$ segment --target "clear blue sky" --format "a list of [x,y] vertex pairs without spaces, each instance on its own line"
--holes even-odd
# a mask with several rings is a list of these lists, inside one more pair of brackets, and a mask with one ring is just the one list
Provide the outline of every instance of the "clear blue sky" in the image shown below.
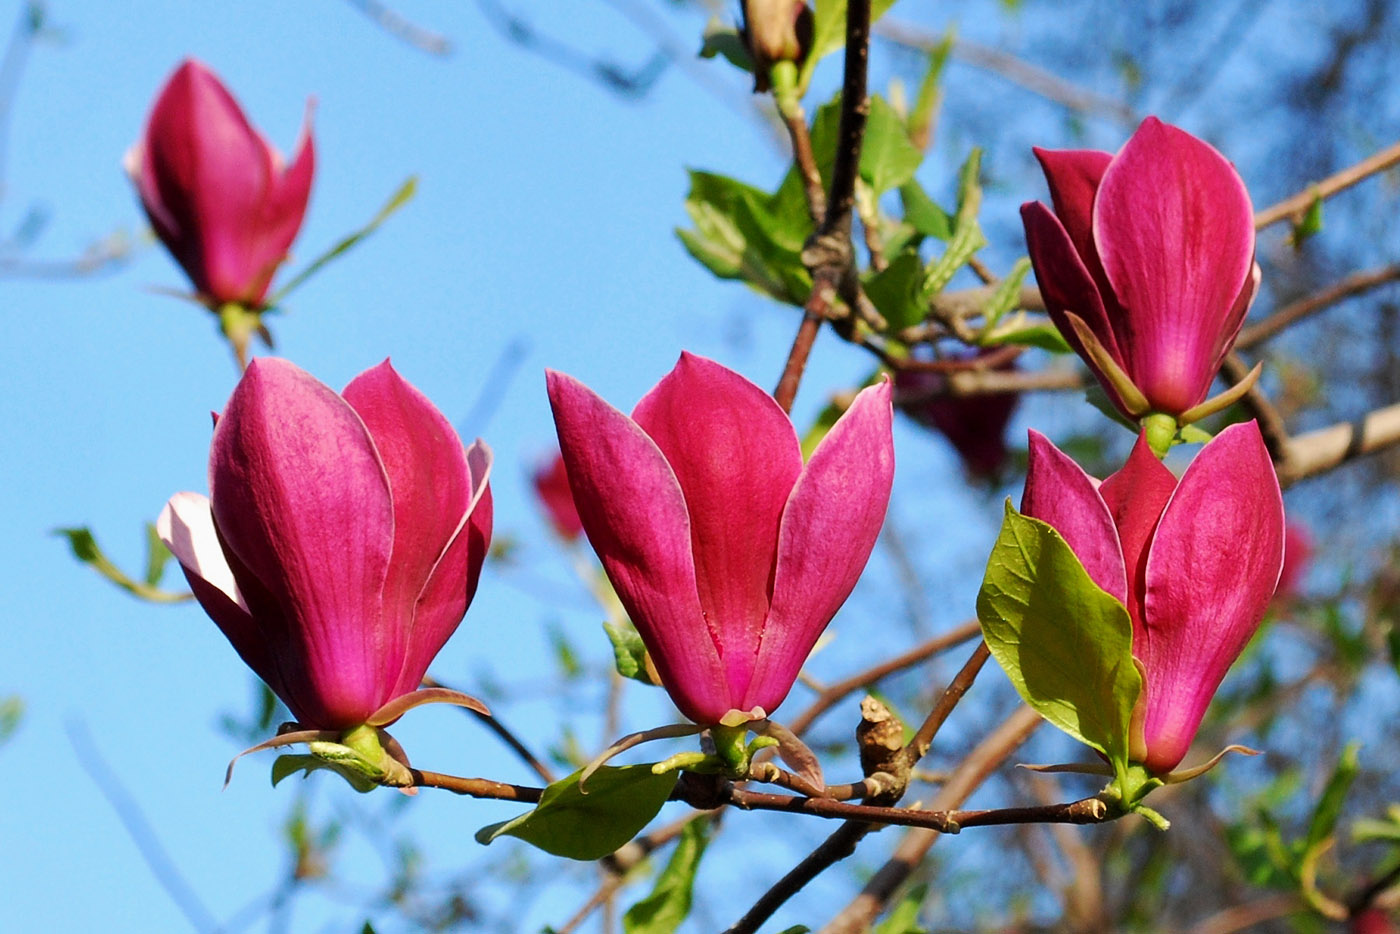
[[[545,534],[523,478],[526,467],[553,443],[541,372],[546,365],[575,374],[625,410],[687,349],[719,358],[767,387],[776,380],[796,319],[736,285],[716,282],[686,256],[670,231],[684,221],[685,166],[706,167],[771,185],[782,171],[781,154],[763,128],[673,69],[646,100],[631,103],[506,44],[471,3],[396,5],[457,43],[451,59],[431,58],[388,37],[342,0],[216,2],[52,0],[51,15],[67,42],[36,48],[16,100],[1,222],[11,228],[34,203],[53,212],[34,256],[64,258],[117,227],[143,238],[143,219],[119,165],[161,83],[184,55],[200,57],[223,77],[255,122],[285,153],[296,137],[306,99],[314,95],[318,175],[295,257],[303,261],[366,220],[409,173],[420,175],[420,196],[369,242],[307,284],[273,325],[281,352],[336,388],[386,355],[454,421],[465,418],[505,349],[518,340],[525,352],[483,434],[496,450],[497,534],[520,542],[514,568],[489,570],[464,624],[433,670],[470,690],[485,676],[518,691],[506,714],[541,746],[558,737],[547,685],[547,625],[561,624],[593,662],[607,657],[592,610]],[[89,524],[120,564],[136,567],[142,526],[176,490],[204,490],[210,411],[223,407],[236,371],[207,314],[149,289],[185,287],[178,268],[148,242],[131,264],[115,274],[65,283],[1,280],[4,339],[0,344],[0,561],[7,619],[0,637],[0,695],[21,694],[28,710],[20,731],[0,752],[0,896],[6,929],[127,932],[186,927],[74,752],[67,728],[82,724],[210,914],[225,921],[285,874],[278,826],[297,791],[267,786],[268,755],[243,761],[229,790],[220,791],[224,764],[237,747],[217,726],[220,714],[248,712],[251,679],[213,624],[194,606],[160,607],[135,602],[75,563],[51,528]],[[959,474],[943,445],[900,428],[897,503],[937,592],[933,617],[940,626],[967,617],[997,515],[986,499],[934,492]],[[476,727],[445,709],[412,714],[396,733],[424,768],[525,781],[526,772]],[[485,860],[471,832],[518,809],[428,793],[409,803],[408,827],[422,836],[435,873],[446,874]],[[519,4],[541,26],[626,64],[644,61],[649,47],[607,4]],[[831,391],[862,379],[869,360],[824,335],[796,409],[802,424]],[[994,265],[1020,255],[1011,205],[1025,195],[1029,153],[1000,151],[991,160],[1019,177],[992,222]],[[335,891],[298,905],[293,930],[351,921]],[[836,652],[815,664],[832,674],[852,671],[870,649],[838,620]],[[948,191],[947,167],[969,142],[956,123],[924,177],[931,191]],[[557,888],[526,912],[521,930],[562,921],[572,898]],[[675,716],[655,693],[629,707],[628,727],[652,726]],[[356,837],[342,869],[367,881],[381,878],[373,850]],[[848,627],[902,610],[869,589],[847,615]],[[365,800],[338,793],[339,807],[383,810],[388,791]],[[962,34],[995,42],[996,18],[965,24]],[[708,67],[743,101],[743,81],[713,62]],[[1027,113],[1051,134],[1063,127],[1033,103]],[[1111,149],[1124,131],[1098,126],[1092,139]],[[582,742],[597,742],[597,722],[578,717]],[[1064,419],[1039,407],[1036,425],[1050,431]],[[7,28],[18,3],[0,4],[0,26]],[[505,862],[513,841],[488,852]]]

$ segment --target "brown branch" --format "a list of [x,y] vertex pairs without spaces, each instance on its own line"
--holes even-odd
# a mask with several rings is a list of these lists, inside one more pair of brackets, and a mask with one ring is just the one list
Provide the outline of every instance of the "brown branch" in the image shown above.
[[1295,894],[1285,893],[1268,896],[1254,902],[1230,907],[1211,915],[1190,929],[1190,934],[1230,934],[1252,928],[1267,921],[1288,916],[1308,909],[1301,898]]
[[[1282,417],[1256,381],[1240,401],[1255,419],[1273,463],[1279,464],[1287,457],[1289,437]],[[1222,362],[1221,374],[1231,386],[1236,385],[1246,378],[1251,368],[1238,353],[1229,353]]]
[[540,800],[544,789],[510,784],[483,778],[469,778],[416,769],[409,769],[415,787],[437,788],[457,794],[480,798],[536,803]]
[[[937,840],[940,834],[935,830],[921,828],[907,833],[890,860],[873,876],[857,897],[822,929],[821,934],[855,934],[865,931]],[[954,771],[932,802],[937,808],[955,808],[964,802],[1025,740],[1044,721],[1030,708],[1023,705],[973,749]]]
[[1400,443],[1400,402],[1372,411],[1356,422],[1343,422],[1294,437],[1289,442],[1285,459],[1278,465],[1281,485],[1287,486],[1307,478],[1324,473],[1353,460]]
[[1300,192],[1256,213],[1255,218],[1256,229],[1262,229],[1282,220],[1300,218],[1316,199],[1325,199],[1395,165],[1400,162],[1400,141],[1327,178],[1312,184]]
[[802,179],[810,213],[814,226],[822,225],[826,212],[826,196],[812,147],[805,113],[799,104],[780,110],[783,123],[788,133],[794,162]]
[[979,641],[977,647],[955,677],[947,686],[932,710],[905,748],[906,766],[911,769],[927,752],[939,730],[970,687],[990,656],[989,650],[985,642]]
[[918,664],[940,653],[972,639],[980,635],[980,626],[976,620],[972,620],[886,661],[851,676],[826,688],[788,727],[795,733],[802,734],[824,713],[844,698],[860,689],[874,684],[892,674]]
[[[522,761],[527,765],[547,784],[556,781],[552,770],[534,755],[524,743],[495,716],[467,708],[461,708],[484,724],[513,750]],[[445,688],[449,687],[430,675],[426,675],[421,682],[424,687],[433,688]]]
[[1349,298],[1369,291],[1380,286],[1400,279],[1400,264],[1393,264],[1378,269],[1356,272],[1314,293],[1278,309],[1262,321],[1242,329],[1235,343],[1235,349],[1246,349],[1271,338],[1301,320]]
[[866,91],[871,0],[851,0],[847,7],[845,62],[837,150],[822,222],[803,251],[803,262],[813,273],[813,287],[805,305],[802,320],[773,397],[786,413],[790,410],[822,321],[832,316],[838,290],[843,294],[852,313],[857,310],[859,285],[853,263],[854,250],[851,241],[851,217],[860,153],[869,106]]
[[858,843],[875,827],[862,822],[849,821],[835,831],[767,891],[725,934],[753,934],[789,899],[825,870],[853,854]]

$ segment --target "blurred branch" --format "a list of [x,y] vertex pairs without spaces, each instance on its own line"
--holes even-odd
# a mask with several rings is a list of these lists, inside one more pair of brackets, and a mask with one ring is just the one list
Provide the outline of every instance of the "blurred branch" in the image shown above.
[[[545,783],[552,783],[555,779],[553,773],[541,760],[537,758],[521,740],[498,719],[494,715],[481,713],[471,708],[460,708],[484,724],[510,747],[524,763],[529,766]],[[429,688],[447,688],[453,690],[428,674],[422,680],[422,686]]]
[[1212,915],[1190,929],[1190,934],[1231,934],[1253,928],[1267,921],[1285,917],[1308,909],[1296,894],[1286,893],[1272,895],[1250,903],[1230,907]]
[[1311,185],[1294,195],[1256,213],[1255,218],[1256,229],[1262,229],[1282,220],[1300,218],[1316,200],[1328,198],[1372,176],[1388,169],[1400,162],[1400,141],[1347,168]]
[[160,841],[139,805],[108,765],[95,745],[87,728],[81,721],[70,720],[64,726],[80,765],[109,804],[156,880],[196,931],[213,932],[219,929],[218,923],[183,876]]
[[452,42],[445,36],[417,25],[378,0],[345,0],[370,19],[380,28],[394,37],[426,53],[441,57],[449,56],[453,50]]
[[1344,422],[1296,436],[1289,441],[1285,458],[1278,466],[1281,483],[1285,486],[1328,471],[1360,457],[1400,443],[1400,402],[1372,411],[1356,422]]
[[[1256,381],[1248,390],[1240,402],[1255,419],[1272,460],[1278,465],[1287,456],[1289,439],[1282,417]],[[1247,378],[1251,368],[1238,353],[1231,352],[1222,362],[1220,374],[1228,385],[1235,386]]]
[[1400,264],[1392,264],[1381,268],[1352,273],[1341,280],[1276,310],[1265,319],[1243,329],[1235,343],[1236,349],[1245,349],[1272,338],[1297,322],[1347,299],[1400,279]]

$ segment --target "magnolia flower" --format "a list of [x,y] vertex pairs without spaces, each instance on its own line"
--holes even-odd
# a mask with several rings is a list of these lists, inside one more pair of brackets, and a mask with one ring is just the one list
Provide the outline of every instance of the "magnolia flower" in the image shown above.
[[801,65],[811,50],[814,24],[812,10],[801,0],[744,0],[741,9],[743,16],[741,35],[752,58],[756,92],[764,92],[770,89],[770,71],[776,62],[791,62]]
[[629,419],[571,376],[549,371],[548,386],[562,452],[584,529],[618,595],[650,653],[662,683],[683,714],[699,725],[734,725],[763,718],[783,701],[818,637],[850,593],[867,561],[886,512],[893,472],[890,390],[888,381],[863,390],[804,465],[797,436],[787,415],[761,388],[711,360],[685,353],[671,372],[641,400]]
[[[914,370],[900,370],[894,376],[897,408],[915,421],[944,435],[958,453],[969,475],[980,480],[996,480],[1009,455],[1003,434],[1019,402],[1019,393],[981,394],[962,397],[937,396],[946,381],[942,373]],[[971,361],[998,350],[971,350],[954,358]],[[993,368],[1007,372],[1016,369],[1013,357]]]
[[277,267],[284,261],[306,212],[314,168],[314,150],[308,117],[296,157],[289,167],[248,121],[235,99],[207,66],[187,58],[159,92],[140,141],[127,154],[126,165],[154,231],[191,280],[201,300],[215,307],[233,302],[254,309],[262,304]]
[[184,492],[172,497],[158,519],[158,533],[180,563],[197,599],[246,663],[284,701],[304,728],[343,731],[370,721],[375,712],[417,688],[431,660],[457,628],[474,593],[491,534],[490,449],[479,440],[466,450],[444,416],[385,361],[354,379],[340,395],[288,361],[262,357],[251,362],[215,426],[209,468],[210,497]]
[[1158,776],[1170,772],[1187,753],[1209,703],[1227,671],[1258,627],[1276,587],[1283,561],[1284,527],[1282,500],[1276,476],[1257,426],[1252,422],[1229,426],[1204,447],[1179,481],[1140,438],[1123,468],[1100,484],[1038,432],[1030,432],[1030,459],[1021,512],[1052,525],[1064,538],[1096,584],[1125,605],[1132,620],[1132,652],[1143,673],[1144,685],[1130,740],[1132,758]]
[[563,457],[557,453],[537,468],[531,478],[536,495],[552,527],[559,536],[566,541],[572,542],[582,534],[583,529],[573,498]]
[[1246,188],[1231,164],[1206,142],[1149,116],[1119,152],[1034,150],[1049,183],[1054,211],[1037,201],[1024,204],[1021,209],[1031,261],[1049,314],[1061,333],[1091,368],[1116,407],[1132,420],[1157,412],[1188,422],[1209,413],[1197,410],[1238,333],[1259,284],[1252,206]]

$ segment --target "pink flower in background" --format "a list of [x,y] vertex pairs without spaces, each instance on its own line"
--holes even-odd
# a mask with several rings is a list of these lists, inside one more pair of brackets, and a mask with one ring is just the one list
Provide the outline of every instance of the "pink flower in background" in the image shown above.
[[[985,394],[963,397],[933,397],[942,388],[946,380],[943,373],[901,369],[894,376],[895,399],[898,409],[920,424],[944,435],[958,453],[968,473],[978,480],[996,481],[1009,455],[1004,436],[1006,428],[1019,402],[1019,393]],[[974,360],[999,350],[969,350],[953,359]],[[1016,367],[1013,357],[993,369],[1012,372]]]
[[491,534],[490,450],[479,440],[466,450],[444,416],[385,361],[354,379],[340,395],[288,361],[261,357],[250,364],[215,427],[209,466],[210,497],[181,492],[170,499],[157,522],[160,535],[180,563],[197,599],[243,658],[307,728],[342,729],[357,726],[390,701],[415,690],[434,656],[457,628],[474,593]]
[[1390,919],[1389,915],[1383,910],[1373,906],[1365,909],[1353,915],[1348,922],[1348,929],[1351,934],[1396,934],[1397,929]]
[[572,542],[582,534],[583,529],[569,484],[568,476],[562,455],[557,453],[534,472],[531,479],[537,497],[553,529],[564,540]]
[[1286,524],[1283,566],[1276,593],[1276,601],[1286,601],[1295,598],[1310,566],[1314,548],[1312,535],[1304,525],[1296,521]]
[[684,715],[700,725],[718,724],[732,712],[770,714],[785,698],[819,635],[850,593],[866,563],[884,519],[894,473],[889,382],[863,390],[804,465],[797,436],[787,415],[762,389],[712,360],[684,353],[673,370],[642,399],[629,419],[571,376],[549,371],[548,386],[560,443],[583,528],[654,661],[664,686]]
[[197,60],[186,59],[158,94],[142,137],[127,155],[126,165],[154,231],[192,281],[201,299],[214,306],[232,302],[255,308],[262,303],[277,267],[284,261],[306,212],[314,169],[314,150],[308,118],[298,150],[290,168],[248,121],[239,106],[215,74]]
[[1141,435],[1125,466],[1100,484],[1039,433],[1031,431],[1029,467],[1021,512],[1046,522],[1062,535],[1098,586],[1127,606],[1133,625],[1132,652],[1144,671],[1142,735],[1132,737],[1133,757],[1158,776],[1172,770],[1186,754],[1209,704],[1224,676],[1259,625],[1278,582],[1284,551],[1283,505],[1277,478],[1257,426],[1251,422],[1229,426],[1203,448],[1179,481],[1156,457]]
[[[1036,277],[1050,315],[1062,334],[1091,368],[1116,406],[1132,420],[1147,414],[1130,405],[1110,369],[1115,366],[1145,399],[1149,411],[1177,416],[1202,403],[1258,289],[1253,212],[1248,192],[1233,166],[1214,148],[1184,131],[1149,116],[1119,152],[1035,150],[1049,183],[1054,211],[1037,201],[1023,204],[1021,211]],[[1075,326],[1076,318],[1110,359],[1096,359]]]

